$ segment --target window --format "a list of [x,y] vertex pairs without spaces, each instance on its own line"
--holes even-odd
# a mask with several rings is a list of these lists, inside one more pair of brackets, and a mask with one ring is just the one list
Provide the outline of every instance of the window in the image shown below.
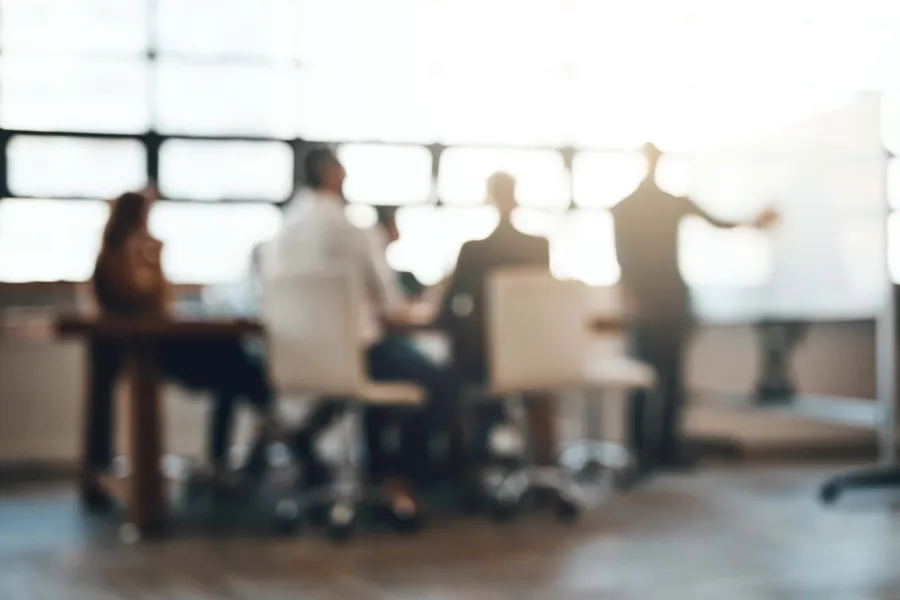
[[69,55],[73,53],[104,55],[141,55],[147,49],[146,0],[0,0],[0,47],[6,51]]
[[497,72],[481,73],[447,74],[433,79],[428,101],[433,107],[435,133],[438,141],[448,144],[556,145],[564,144],[567,139],[567,119],[570,112],[571,91],[569,79],[558,73],[535,73],[529,69],[522,73]]
[[283,201],[289,196],[293,183],[293,156],[289,145],[279,142],[216,141],[180,140],[168,140],[160,148],[160,188],[165,197],[211,201],[225,199]]
[[378,215],[375,207],[364,204],[351,204],[346,205],[344,213],[350,222],[361,229],[367,229],[374,226],[378,220]]
[[45,281],[84,281],[90,278],[101,242],[102,233],[108,214],[107,202],[91,201],[14,199],[8,198],[0,200],[0,280],[10,282]]
[[157,13],[157,32],[158,48],[163,55],[180,55],[219,58],[224,57],[284,60],[290,58],[293,41],[293,26],[297,21],[293,9],[297,4],[296,0],[158,0]]
[[636,189],[645,175],[647,167],[645,158],[638,153],[580,152],[574,157],[572,174],[574,199],[579,206],[609,208],[615,205]]
[[884,92],[882,96],[881,116],[882,120],[881,131],[882,139],[886,148],[895,155],[900,155],[900,92]]
[[79,131],[103,133],[141,133],[147,130],[149,123],[147,68],[144,62],[124,60],[113,61],[61,59],[28,59],[5,56],[0,59],[0,128],[45,131]]
[[157,66],[157,128],[165,134],[250,135],[292,137],[294,126],[292,116],[296,110],[296,100],[292,71],[286,68],[225,65],[190,65],[162,60]]
[[507,171],[517,178],[517,191],[520,203],[525,207],[548,208],[566,208],[569,203],[569,190],[567,174],[561,154],[553,151],[539,150],[505,150],[462,148],[451,148],[443,152],[439,171],[438,188],[440,198],[448,204],[470,205],[484,202],[486,198],[486,179],[496,171]]
[[685,156],[669,155],[663,155],[658,163],[655,178],[655,182],[659,188],[673,195],[681,197],[690,195],[692,192],[692,171],[689,158]]
[[18,135],[10,139],[7,150],[9,186],[11,192],[19,196],[48,197],[79,197],[112,198],[126,191],[141,189],[146,183],[146,154],[144,146],[138,140],[118,140]]
[[696,217],[688,217],[681,223],[678,254],[681,274],[690,286],[703,287],[740,287],[747,288],[763,286],[768,283],[771,270],[771,253],[767,237],[764,233],[748,229],[720,230]]
[[795,165],[780,164],[778,157],[770,157],[751,154],[727,154],[723,152],[709,155],[695,155],[691,161],[691,197],[706,210],[721,218],[746,219],[766,204],[784,200],[788,178],[807,186],[809,182],[802,182]]
[[570,46],[568,40],[570,25],[566,18],[570,16],[566,1],[554,0],[494,0],[487,2],[480,0],[432,0],[420,3],[429,6],[426,29],[430,32],[429,43],[420,47],[440,70],[471,71],[475,70],[499,72],[508,71],[511,65],[527,65],[527,69],[533,71],[557,71],[565,67],[569,61]]
[[397,222],[400,238],[388,248],[387,260],[395,270],[411,272],[426,285],[435,284],[452,272],[462,244],[469,240],[482,239],[488,236],[497,224],[496,211],[491,207],[441,208],[425,206],[403,208],[397,212]]
[[153,209],[150,220],[150,231],[165,244],[163,251],[163,267],[168,278],[174,282],[207,283],[221,283],[237,281],[245,272],[249,263],[252,250],[257,244],[271,240],[277,232],[281,222],[281,213],[275,206],[246,204],[215,205],[183,204],[172,202],[160,202]]
[[513,227],[525,234],[543,237],[550,239],[555,239],[564,226],[568,217],[567,212],[528,208],[518,208],[513,212],[512,219]]
[[891,209],[896,210],[900,210],[900,158],[891,158],[887,164],[887,189],[886,189],[888,201]]
[[436,140],[433,125],[433,98],[429,88],[429,80],[412,73],[386,69],[382,66],[362,71],[347,72],[343,70],[310,66],[298,70],[299,98],[296,106],[291,106],[291,114],[297,115],[297,132],[300,137],[319,141],[370,141],[428,143]]
[[338,71],[356,70],[358,74],[387,64],[401,69],[413,66],[426,57],[433,42],[434,28],[426,21],[433,11],[433,0],[380,0],[376,3],[369,0],[296,0],[299,9],[295,21],[299,27],[293,38],[295,55],[304,65],[329,66]]
[[900,284],[900,212],[894,212],[889,215],[888,222],[887,240],[888,256],[888,265],[891,279],[894,284]]
[[425,202],[431,196],[432,178],[432,161],[430,151],[421,147],[388,146],[375,144],[349,144],[339,147],[338,156],[348,172],[343,191],[351,202],[386,205],[399,205]]
[[612,285],[620,279],[620,269],[616,257],[612,215],[608,211],[583,209],[569,212],[561,227],[550,237],[551,251],[551,270],[556,277],[562,279],[576,279],[591,285]]

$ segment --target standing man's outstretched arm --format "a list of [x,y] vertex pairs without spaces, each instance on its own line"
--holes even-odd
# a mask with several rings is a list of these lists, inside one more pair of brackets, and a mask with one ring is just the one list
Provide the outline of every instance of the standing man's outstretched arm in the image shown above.
[[721,219],[712,215],[704,209],[699,206],[691,199],[684,197],[683,199],[689,206],[688,214],[689,213],[700,217],[715,227],[723,229],[730,229],[743,226],[748,226],[760,229],[765,229],[775,224],[779,219],[779,215],[773,208],[767,208],[760,213],[752,220],[748,222],[742,221],[734,221]]

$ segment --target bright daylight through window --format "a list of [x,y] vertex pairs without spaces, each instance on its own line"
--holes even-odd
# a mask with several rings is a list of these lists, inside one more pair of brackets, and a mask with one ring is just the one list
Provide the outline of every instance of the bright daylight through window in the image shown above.
[[[900,88],[900,8],[894,0],[726,3],[709,0],[641,0],[613,3],[588,0],[0,0],[0,147],[4,150],[0,200],[0,281],[83,279],[88,276],[106,199],[155,179],[165,200],[154,213],[153,229],[166,243],[166,269],[178,281],[230,281],[242,276],[251,246],[272,236],[281,218],[275,205],[289,198],[298,185],[297,156],[307,142],[333,142],[348,170],[346,191],[354,221],[369,224],[374,214],[365,205],[397,205],[401,238],[388,250],[391,263],[430,284],[449,274],[462,242],[488,235],[497,217],[485,203],[484,179],[497,169],[514,173],[523,206],[515,216],[516,227],[550,239],[553,271],[559,276],[612,285],[619,277],[610,209],[638,185],[646,170],[639,145],[651,140],[665,152],[656,182],[671,194],[689,195],[716,216],[742,219],[770,202],[784,212],[783,234],[717,230],[691,219],[682,224],[679,261],[701,309],[712,314],[739,296],[753,311],[776,310],[790,302],[817,311],[852,314],[869,312],[883,280],[881,243],[888,235],[891,270],[900,281],[900,227],[894,217],[885,228],[883,196],[900,209],[900,169],[891,161],[884,186],[882,146],[900,153],[900,95],[887,92],[880,101],[856,91]],[[828,306],[806,300],[809,288],[833,299]],[[818,205],[816,228],[804,221]],[[852,260],[872,268],[849,269]]]

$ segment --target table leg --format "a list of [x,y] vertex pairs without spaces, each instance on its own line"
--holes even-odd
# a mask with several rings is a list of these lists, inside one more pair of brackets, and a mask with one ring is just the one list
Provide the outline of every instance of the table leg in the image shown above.
[[536,464],[543,466],[557,466],[557,448],[558,444],[557,437],[557,407],[552,395],[539,395],[531,399],[528,415],[530,432],[534,454],[533,458]]
[[161,439],[162,435],[161,410],[159,399],[160,378],[158,348],[147,342],[129,348],[129,354],[132,382],[129,422],[130,436],[129,455],[131,466],[128,499],[128,519],[145,535],[156,533],[165,525],[166,507],[164,481],[161,471]]

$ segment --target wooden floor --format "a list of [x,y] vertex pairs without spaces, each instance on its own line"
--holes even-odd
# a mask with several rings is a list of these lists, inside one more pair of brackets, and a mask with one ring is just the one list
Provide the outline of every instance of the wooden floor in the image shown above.
[[695,475],[658,479],[643,489],[613,499],[576,526],[562,526],[546,515],[529,515],[516,524],[499,528],[480,520],[446,519],[415,537],[371,532],[339,547],[314,534],[286,541],[258,532],[215,536],[187,531],[167,540],[129,546],[118,541],[113,523],[80,515],[71,492],[55,484],[0,490],[0,600],[279,599],[284,598],[415,599],[488,598],[724,600],[765,599],[851,600],[900,598],[900,513],[891,513],[891,497],[858,497],[829,510],[816,504],[816,485],[835,469],[808,466],[784,467],[758,466],[735,469],[711,468]]

